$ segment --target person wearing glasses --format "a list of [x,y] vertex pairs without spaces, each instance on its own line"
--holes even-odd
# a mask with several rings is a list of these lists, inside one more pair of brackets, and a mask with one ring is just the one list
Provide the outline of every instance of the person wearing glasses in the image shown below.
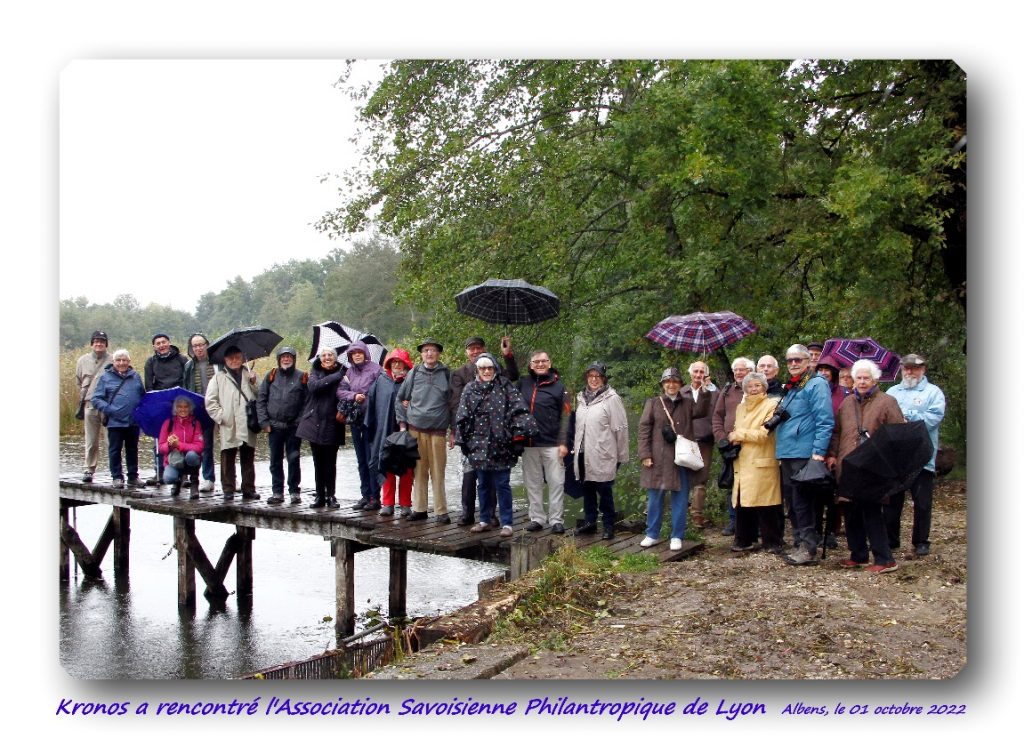
[[803,468],[810,459],[824,462],[834,427],[831,393],[828,382],[811,370],[811,352],[803,344],[794,344],[786,351],[786,362],[789,378],[784,387],[784,396],[766,427],[775,433],[776,457],[780,463],[782,495],[788,509],[794,535],[794,547],[785,560],[792,565],[815,564],[819,540],[815,524],[815,502],[818,492],[812,488],[793,482],[791,477]]
[[[188,351],[190,358],[184,368],[183,387],[205,397],[209,382],[214,374],[215,368],[213,363],[209,361],[208,353],[209,341],[203,333],[193,333],[189,339]],[[202,480],[199,486],[199,492],[212,492],[215,484],[214,449],[214,425],[203,429],[203,444],[201,471]]]
[[[529,440],[522,457],[523,475],[528,497],[530,521],[525,528],[530,532],[539,532],[549,523],[554,534],[564,534],[564,458],[569,454],[567,437],[571,411],[571,399],[561,379],[559,371],[553,367],[548,352],[536,349],[531,355],[528,375],[519,379],[518,388],[538,426],[538,434]],[[548,511],[544,510],[544,486],[546,478],[548,489]]]

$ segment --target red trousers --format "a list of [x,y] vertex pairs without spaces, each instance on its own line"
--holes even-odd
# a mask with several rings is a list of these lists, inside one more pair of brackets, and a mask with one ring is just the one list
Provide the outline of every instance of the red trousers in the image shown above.
[[411,507],[411,492],[413,484],[414,473],[414,469],[409,469],[399,479],[394,473],[388,473],[382,488],[381,504],[387,506],[395,506],[395,490],[397,481],[399,500],[399,505],[407,507]]

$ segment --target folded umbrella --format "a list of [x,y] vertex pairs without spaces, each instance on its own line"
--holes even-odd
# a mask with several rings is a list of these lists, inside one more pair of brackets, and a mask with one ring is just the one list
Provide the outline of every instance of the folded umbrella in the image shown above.
[[843,459],[839,485],[839,496],[865,503],[880,503],[887,497],[911,486],[921,471],[931,458],[933,447],[924,421],[916,421],[909,423],[885,424],[876,429],[860,446]]
[[379,472],[384,473],[392,473],[399,477],[410,469],[414,468],[420,457],[417,441],[408,431],[398,431],[387,436],[384,441],[379,462]]
[[175,387],[169,389],[146,392],[133,412],[133,417],[137,425],[149,436],[157,438],[165,421],[172,417],[174,403],[178,397],[184,396],[192,400],[194,404],[194,415],[205,430],[211,428],[215,425],[205,409],[205,397],[181,387]]
[[233,346],[241,350],[247,361],[269,356],[275,347],[282,341],[282,337],[272,330],[259,326],[233,329],[210,344],[208,351],[210,361],[217,364],[223,364],[225,350]]

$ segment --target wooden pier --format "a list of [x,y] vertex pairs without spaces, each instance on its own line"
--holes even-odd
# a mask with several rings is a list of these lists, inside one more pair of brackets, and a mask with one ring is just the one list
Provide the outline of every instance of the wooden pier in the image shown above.
[[[437,523],[432,515],[426,520],[412,522],[399,517],[380,517],[377,511],[354,511],[345,504],[338,510],[310,510],[311,496],[306,492],[299,504],[267,505],[270,488],[259,488],[260,500],[243,500],[238,493],[229,501],[219,491],[203,493],[199,500],[189,500],[187,486],[179,496],[171,496],[169,486],[116,489],[99,474],[93,483],[85,484],[77,476],[65,475],[60,478],[60,578],[65,581],[69,576],[71,554],[87,576],[101,577],[100,565],[112,543],[114,576],[127,574],[129,564],[130,514],[132,510],[171,516],[174,527],[174,543],[178,559],[178,606],[188,611],[196,607],[196,571],[205,583],[204,597],[213,604],[223,604],[230,595],[224,581],[233,561],[236,565],[236,597],[251,596],[253,589],[252,549],[258,528],[319,536],[330,542],[330,550],[335,559],[336,629],[340,637],[353,634],[355,625],[355,553],[375,546],[389,549],[389,617],[406,616],[407,554],[413,551],[509,565],[509,578],[516,579],[537,565],[558,546],[574,542],[578,547],[605,546],[616,554],[645,553],[656,555],[662,562],[682,559],[700,549],[702,544],[685,540],[682,551],[670,551],[667,540],[648,549],[638,546],[645,534],[622,531],[611,541],[603,541],[598,534],[582,536],[552,534],[549,528],[533,534],[525,531],[528,520],[525,510],[514,512],[514,536],[504,539],[496,529],[483,534],[471,534],[468,527]],[[96,544],[90,550],[70,524],[68,512],[72,507],[98,504],[112,507],[109,521]],[[212,563],[195,534],[196,519],[233,526],[216,563]]]

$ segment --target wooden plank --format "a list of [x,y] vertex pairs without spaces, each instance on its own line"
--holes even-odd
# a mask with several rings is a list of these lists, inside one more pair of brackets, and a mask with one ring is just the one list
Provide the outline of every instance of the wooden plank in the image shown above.
[[108,519],[100,536],[92,550],[92,560],[98,567],[102,562],[105,557],[111,543],[114,539],[115,531],[114,515],[112,514]]
[[194,520],[181,517],[173,517],[174,531],[174,545],[178,554],[178,603],[179,609],[194,609],[196,604],[195,583],[195,566],[191,555],[189,542],[190,534],[194,536]]
[[60,581],[70,581],[70,549],[63,539],[62,531],[69,526],[68,506],[64,500],[60,500],[58,527],[59,552],[58,556],[59,572],[59,577]]
[[389,552],[389,614],[391,618],[403,617],[407,616],[407,550],[403,549],[391,548]]
[[551,552],[554,548],[554,543],[550,538],[534,539],[524,539],[510,543],[510,567],[509,574],[511,580],[515,580],[523,576],[532,569],[537,567]]
[[236,592],[238,597],[244,597],[251,596],[253,592],[253,566],[252,543],[255,537],[255,529],[251,527],[236,526],[236,534],[238,538],[238,550],[236,558]]
[[336,632],[339,637],[346,637],[354,634],[355,624],[355,593],[354,548],[352,542],[346,539],[335,539],[332,543],[332,550],[335,560],[336,608],[336,620],[335,624]]

